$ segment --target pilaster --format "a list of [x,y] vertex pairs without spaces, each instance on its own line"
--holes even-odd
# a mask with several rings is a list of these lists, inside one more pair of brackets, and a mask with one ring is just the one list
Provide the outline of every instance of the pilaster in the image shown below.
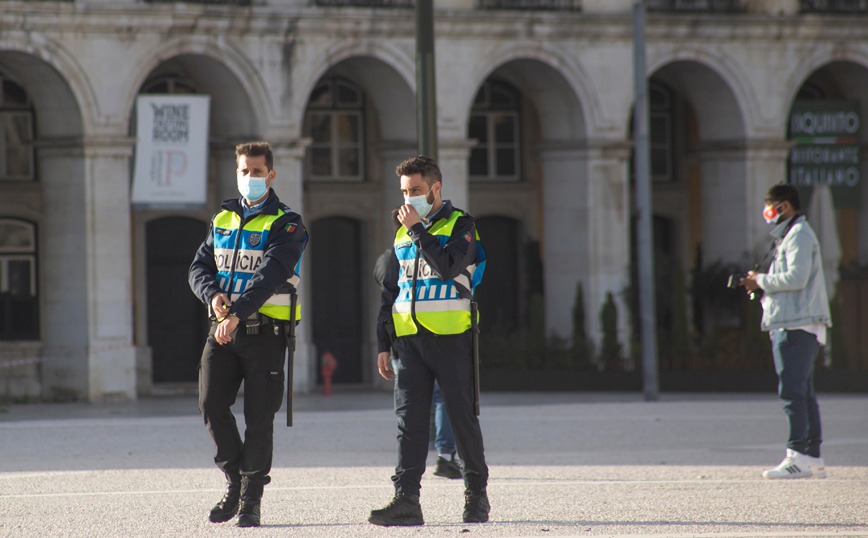
[[134,139],[124,136],[87,138],[83,142],[85,195],[84,207],[87,242],[84,254],[88,328],[87,360],[88,364],[88,400],[136,399],[136,360],[132,337],[132,274],[131,225],[129,172]]

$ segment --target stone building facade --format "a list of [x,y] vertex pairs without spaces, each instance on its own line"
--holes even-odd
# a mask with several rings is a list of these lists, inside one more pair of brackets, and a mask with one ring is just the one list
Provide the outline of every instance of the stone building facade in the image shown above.
[[[393,169],[416,149],[413,9],[371,1],[290,0],[190,3],[78,0],[71,2],[5,1],[0,14],[0,124],[0,396],[22,398],[132,399],[160,384],[193,382],[204,333],[204,309],[186,288],[186,270],[221,200],[236,196],[233,144],[251,139],[267,139],[275,149],[276,190],[284,202],[302,213],[311,236],[300,286],[304,311],[295,369],[296,389],[305,391],[317,386],[317,358],[329,347],[341,363],[336,381],[377,387],[374,329],[380,292],[370,275],[377,256],[391,243],[390,209],[402,201]],[[630,286],[631,222],[632,1],[626,0],[436,0],[435,5],[439,160],[444,173],[444,197],[475,215],[491,255],[490,321],[515,330],[528,318],[528,281],[539,283],[547,334],[570,335],[577,286],[582,288],[589,335],[600,339],[599,309],[611,291],[621,312],[628,312],[624,290]],[[698,258],[743,263],[767,246],[767,228],[761,217],[762,196],[769,186],[787,178],[789,114],[797,99],[856,101],[864,118],[868,80],[868,5],[863,1],[732,0],[648,1],[647,62],[650,88],[655,231],[663,267],[687,274]],[[134,207],[130,202],[136,96],[143,93],[193,93],[211,96],[207,204],[200,208]],[[838,211],[844,260],[868,262],[868,190],[855,185]],[[628,342],[631,317],[621,315],[618,336]],[[868,128],[859,126],[858,143],[868,142]],[[858,170],[865,175],[863,144]]]

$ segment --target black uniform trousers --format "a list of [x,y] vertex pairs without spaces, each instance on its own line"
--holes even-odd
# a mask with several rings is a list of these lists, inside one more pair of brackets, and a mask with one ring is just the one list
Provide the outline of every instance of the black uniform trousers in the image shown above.
[[[228,475],[241,474],[253,482],[268,483],[273,451],[273,420],[283,401],[285,379],[284,368],[286,346],[284,322],[273,325],[271,321],[262,323],[259,335],[246,335],[245,321],[241,321],[232,336],[232,342],[222,346],[214,339],[217,323],[213,321],[199,366],[199,407],[210,435],[216,447],[215,464]],[[246,427],[243,441],[240,435],[235,418],[230,408],[235,403],[242,380],[244,381],[244,414]]]
[[434,379],[439,383],[456,442],[456,448],[462,462],[465,487],[475,490],[486,488],[489,472],[484,457],[483,440],[478,418],[475,414],[473,393],[472,335],[469,331],[458,335],[438,335],[427,333],[401,337],[393,343],[398,358],[395,383],[395,411],[398,418],[399,456],[395,474],[392,478],[397,494],[418,495],[421,487],[420,482],[425,469],[429,446],[430,429],[429,425]]

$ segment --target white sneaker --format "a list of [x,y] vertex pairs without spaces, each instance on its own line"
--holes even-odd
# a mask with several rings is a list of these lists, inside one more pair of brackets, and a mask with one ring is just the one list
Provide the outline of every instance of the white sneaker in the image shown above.
[[[764,471],[763,478],[778,479],[807,478],[812,476],[811,464],[810,460],[815,459],[791,449],[787,449],[787,455],[777,467]],[[821,467],[824,475],[825,471],[824,467]]]
[[815,458],[810,456],[804,455],[804,457],[808,460],[809,468],[811,471],[813,476],[820,479],[828,477],[825,469],[825,465],[822,457]]

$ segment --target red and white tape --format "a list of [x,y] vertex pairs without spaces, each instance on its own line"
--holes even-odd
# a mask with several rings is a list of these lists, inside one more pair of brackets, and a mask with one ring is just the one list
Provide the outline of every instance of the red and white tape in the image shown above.
[[[13,351],[8,350],[4,351],[0,350],[0,368],[59,360],[63,360],[69,354],[57,353],[46,356],[32,357],[10,360],[3,360],[4,355],[8,357],[14,355],[21,355],[21,350]],[[98,354],[121,349],[127,349],[133,347],[129,344],[113,344],[115,345],[101,346],[93,349],[88,353],[89,355]]]

